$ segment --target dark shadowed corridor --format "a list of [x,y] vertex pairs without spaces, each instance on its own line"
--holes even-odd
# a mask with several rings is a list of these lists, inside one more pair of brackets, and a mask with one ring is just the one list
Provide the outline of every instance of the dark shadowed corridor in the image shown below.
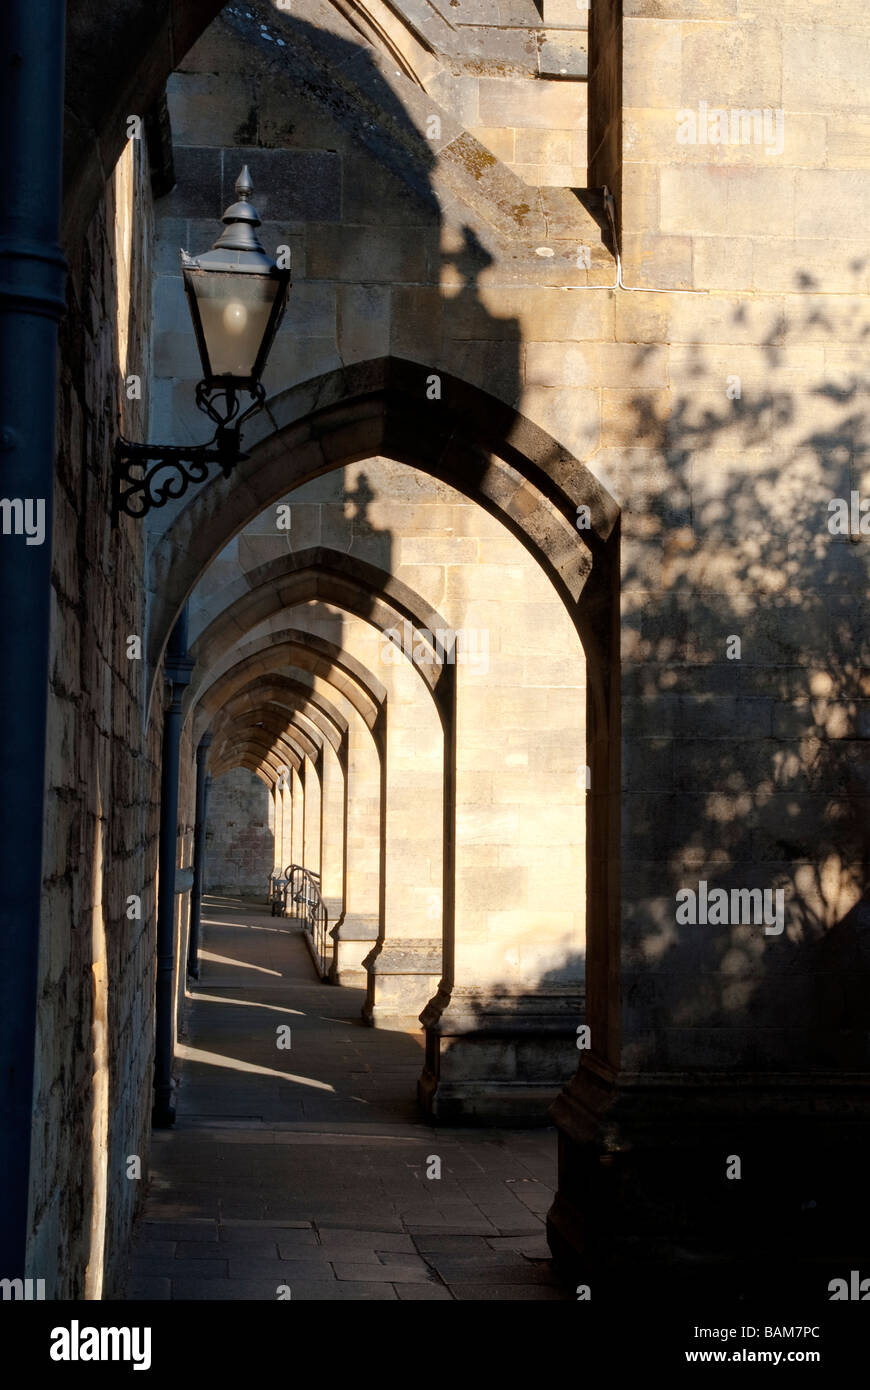
[[283,1285],[294,1299],[554,1299],[571,1297],[551,1274],[543,1218],[553,1196],[556,1157],[553,1131],[437,1130],[417,1121],[414,1097],[422,1049],[413,1035],[366,1027],[358,1016],[365,992],[320,983],[297,924],[271,917],[264,906],[213,896],[204,901],[201,977],[185,1010],[186,1032],[179,1040],[178,1116],[174,1130],[155,1132],[146,1209],[137,1231],[126,1295],[148,1299],[276,1299]]

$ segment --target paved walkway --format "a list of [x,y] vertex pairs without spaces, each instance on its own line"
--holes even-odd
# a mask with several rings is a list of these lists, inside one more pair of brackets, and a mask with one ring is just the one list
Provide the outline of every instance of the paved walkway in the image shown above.
[[[422,1036],[367,1028],[359,1018],[363,992],[320,983],[297,924],[270,917],[267,907],[215,896],[204,900],[202,969],[178,1047],[180,1074],[177,1121],[173,1130],[154,1132],[145,1216],[138,1226],[125,1297],[147,1299],[277,1300],[281,1287],[295,1300],[569,1299],[573,1295],[554,1277],[544,1237],[544,1216],[552,1198],[556,1152],[555,1131],[436,1129],[419,1122],[414,1092],[423,1061]],[[289,1029],[290,1050],[278,1047],[280,1029]],[[434,1158],[440,1159],[441,1178],[429,1177]]]

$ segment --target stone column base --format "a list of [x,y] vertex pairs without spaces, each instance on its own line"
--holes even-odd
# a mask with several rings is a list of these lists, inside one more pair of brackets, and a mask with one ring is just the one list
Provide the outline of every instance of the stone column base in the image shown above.
[[420,1018],[426,1029],[426,1064],[418,1086],[418,1100],[430,1121],[452,1124],[483,1123],[531,1126],[552,1124],[548,1109],[577,1065],[577,1025],[583,1022],[585,1001],[582,985],[568,986],[519,995],[494,994],[484,989],[454,988],[449,995],[442,989]]
[[363,962],[379,935],[379,921],[377,915],[365,915],[349,913],[342,916],[330,931],[334,944],[333,956],[329,977],[332,983],[345,987],[366,988],[368,976]]
[[364,963],[368,976],[366,1001],[361,1015],[372,1026],[419,1032],[421,1012],[437,990],[442,970],[442,941],[412,938],[380,942],[366,957]]
[[825,1303],[828,1281],[862,1268],[862,1277],[870,1278],[870,1213],[864,1197],[870,1156],[870,1077],[860,1074],[609,1074],[590,1057],[560,1096],[552,1112],[559,1131],[559,1182],[546,1229],[555,1260],[572,1276],[614,1278],[624,1293],[634,1278],[641,1285],[663,1278],[692,1295],[703,1288],[714,1296],[754,1297],[795,1291]]

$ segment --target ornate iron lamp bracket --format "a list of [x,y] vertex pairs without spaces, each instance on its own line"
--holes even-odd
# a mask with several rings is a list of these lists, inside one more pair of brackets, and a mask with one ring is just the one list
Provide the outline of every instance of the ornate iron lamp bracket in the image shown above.
[[227,479],[237,463],[249,457],[241,448],[240,428],[243,422],[263,407],[266,391],[260,382],[252,382],[243,388],[252,398],[251,404],[239,415],[240,406],[236,386],[201,381],[196,388],[196,405],[217,424],[216,432],[209,442],[196,446],[183,446],[133,443],[121,436],[116,440],[113,462],[113,526],[122,513],[139,519],[151,510],[183,496],[191,484],[206,481],[212,464],[217,464]]

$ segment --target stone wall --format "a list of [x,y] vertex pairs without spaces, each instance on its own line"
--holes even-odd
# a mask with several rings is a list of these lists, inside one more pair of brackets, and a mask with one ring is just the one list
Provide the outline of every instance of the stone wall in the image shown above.
[[206,834],[204,891],[229,896],[253,896],[265,901],[268,890],[268,880],[273,868],[275,855],[273,813],[269,790],[263,780],[245,768],[239,767],[213,779],[209,793]]
[[[178,273],[177,245],[195,252],[211,243],[241,163],[251,164],[266,246],[292,247],[295,289],[267,374],[271,408],[245,434],[253,460],[152,521],[148,579],[154,722],[145,739],[142,667],[125,657],[126,634],[144,631],[141,528],[108,529],[108,450],[123,377],[147,361],[148,195],[140,162],[136,214],[115,220],[113,188],[76,252],[61,379],[43,957],[34,1166],[34,1272],[49,1278],[59,1251],[71,1272],[57,1292],[97,1289],[103,1226],[119,1249],[137,1193],[123,1175],[125,1155],[142,1151],[147,1131],[160,650],[179,605],[213,561],[239,578],[238,554],[261,543],[255,520],[293,483],[385,451],[385,432],[354,416],[369,376],[413,383],[419,451],[443,419],[424,390],[431,373],[459,383],[456,421],[479,390],[516,469],[511,476],[472,453],[468,431],[469,494],[505,511],[535,556],[558,554],[559,600],[571,615],[611,536],[621,545],[620,612],[603,611],[597,635],[620,628],[622,674],[590,656],[589,678],[615,682],[591,806],[622,785],[621,841],[590,867],[620,906],[600,922],[592,1051],[613,1073],[740,1075],[867,1069],[866,934],[868,648],[866,534],[831,529],[830,502],[866,494],[868,240],[864,128],[870,36],[864,0],[824,8],[813,1],[597,0],[591,15],[591,181],[616,191],[624,273],[619,287],[596,220],[564,184],[578,180],[582,85],[554,72],[531,4],[504,2],[486,40],[488,5],[462,1],[457,53],[442,26],[420,46],[395,30],[390,48],[346,22],[334,7],[301,0],[290,15],[261,4],[228,8],[183,61],[169,86],[179,187],[161,203],[151,433],[178,441],[205,437],[190,389],[200,373]],[[497,923],[501,845],[480,837],[479,797],[520,786],[524,774],[488,766],[504,750],[480,700],[464,766],[465,920],[481,930],[465,961],[474,970]],[[783,931],[737,923],[680,923],[675,896],[703,881],[713,888],[783,892]],[[405,535],[401,560],[438,605],[458,600],[430,560],[446,537]],[[325,604],[301,620],[308,636],[339,633],[359,655],[378,661],[361,621]],[[116,318],[113,228],[129,233],[133,312]],[[712,109],[738,113],[738,139],[681,136]],[[563,648],[530,648],[533,621],[499,655],[558,668]],[[592,500],[599,528],[587,553],[573,528],[575,506]],[[391,699],[413,727],[407,672],[386,677]],[[565,3],[545,0],[543,23],[572,32]],[[539,873],[552,853],[544,815],[535,819]],[[188,863],[191,783],[183,791],[181,863]],[[318,426],[295,448],[281,432],[315,415]],[[126,430],[145,434],[144,407],[124,400]],[[560,748],[541,742],[555,777],[569,776]],[[507,699],[518,732],[528,680]],[[413,761],[393,729],[390,766]],[[587,1130],[564,1115],[565,1151]],[[124,916],[132,893],[142,895],[142,919]],[[345,690],[336,707],[360,725]],[[371,760],[362,784],[375,805]]]
[[[848,3],[822,15],[813,3],[721,5],[664,4],[634,0],[624,17],[624,274],[626,283],[666,292],[625,292],[617,298],[616,336],[631,356],[627,385],[604,391],[604,431],[595,469],[623,507],[625,1061],[632,1065],[813,1069],[870,1064],[863,991],[844,986],[855,965],[867,855],[867,670],[870,654],[867,538],[837,534],[829,527],[831,499],[868,495],[865,341],[869,260],[865,155],[851,136],[862,108],[853,73],[870,59],[870,22],[864,5]],[[782,930],[676,921],[676,893],[704,881],[713,889],[764,889],[784,895]],[[842,992],[830,990],[831,972],[844,974]]]
[[[144,1171],[149,1129],[153,1016],[155,876],[159,789],[160,708],[145,736],[145,664],[127,640],[145,633],[142,529],[132,522],[110,527],[110,450],[119,422],[134,437],[145,431],[150,353],[151,212],[148,170],[141,143],[132,140],[126,149],[83,241],[70,249],[69,310],[60,330],[61,366],[59,382],[42,932],[32,1165],[30,1271],[46,1281],[47,1298],[98,1297],[113,1287],[142,1184],[127,1175],[129,1157],[139,1155]],[[140,377],[142,397],[127,399],[125,380]]]
[[[593,1029],[593,1051],[558,1104],[561,1185],[549,1222],[555,1251],[620,1250],[630,1261],[643,1241],[662,1251],[737,1251],[748,1263],[772,1232],[782,1265],[807,1258],[810,1246],[791,1216],[809,1185],[823,1213],[813,1254],[840,1248],[851,1238],[859,1182],[844,1167],[844,1153],[866,1155],[866,1075],[868,1068],[868,706],[868,540],[848,502],[867,498],[868,266],[866,125],[870,22],[863,0],[832,7],[794,0],[772,7],[761,0],[625,0],[620,55],[614,29],[603,65],[622,68],[622,136],[610,158],[622,166],[623,287],[613,301],[613,350],[624,355],[622,379],[602,379],[600,448],[589,464],[621,508],[622,799],[619,960],[589,974],[589,1000],[607,1000],[611,1032]],[[732,1205],[715,1181],[723,1135],[755,1175]],[[605,1128],[609,1167],[597,1163]]]
[[[356,52],[356,87],[326,102],[303,79],[287,98],[280,54],[237,17],[220,19],[194,48],[172,86],[171,106],[189,182],[160,208],[168,244],[180,228],[205,245],[203,211],[227,199],[235,162],[248,157],[263,183],[266,241],[292,245],[297,277],[271,365],[272,418],[252,425],[265,438],[300,408],[290,386],[347,364],[396,355],[478,385],[540,425],[597,477],[621,509],[624,804],[621,881],[625,1010],[606,970],[596,989],[613,1013],[607,1044],[615,1064],[620,1030],[632,1063],[806,1061],[866,1056],[859,1006],[840,1027],[831,999],[819,1010],[820,963],[853,950],[849,914],[861,897],[864,790],[860,774],[866,633],[851,596],[866,589],[864,550],[828,530],[826,505],[863,486],[862,421],[851,403],[864,384],[851,367],[863,336],[865,226],[859,152],[846,138],[847,109],[855,97],[844,54],[866,46],[866,16],[853,4],[821,23],[816,6],[796,1],[773,20],[755,3],[737,19],[719,3],[602,2],[592,10],[595,171],[620,193],[624,287],[614,291],[613,262],[592,260],[587,279],[566,258],[582,223],[570,220],[566,201],[533,237],[531,210],[520,217],[504,161],[487,164],[469,142],[477,111],[463,96],[467,72],[438,90],[456,125],[427,140],[425,100],[370,50]],[[790,906],[781,939],[677,933],[675,894],[703,879],[726,889],[783,891]],[[171,320],[180,285],[166,277],[157,324],[160,411],[188,397],[193,370]],[[701,105],[748,112],[749,136],[718,143],[680,139],[681,123]],[[342,31],[323,60],[301,10],[291,25],[301,53],[347,71],[354,48]],[[754,138],[752,109],[784,112],[783,147]],[[228,86],[222,127],[207,126],[200,96],[219,75]],[[365,102],[377,88],[383,97],[378,161],[370,144]],[[686,994],[685,970],[700,949],[707,992]],[[579,465],[566,465],[559,480],[583,502]],[[538,206],[550,213],[553,190],[539,190]],[[608,762],[617,769],[621,747],[613,739]]]
[[[480,385],[585,455],[597,442],[597,372],[561,350],[562,341],[587,344],[609,335],[610,305],[599,292],[584,300],[575,290],[613,281],[613,268],[597,223],[570,189],[547,182],[583,183],[582,170],[566,168],[560,143],[585,141],[586,83],[506,70],[496,60],[501,29],[484,25],[461,30],[471,48],[455,73],[446,65],[421,88],[329,6],[310,3],[279,14],[266,4],[227,9],[191,50],[167,86],[178,185],[159,205],[152,430],[201,441],[207,424],[194,407],[190,385],[200,374],[180,276],[179,245],[194,254],[212,244],[243,162],[250,168],[265,247],[290,247],[294,289],[263,380],[271,396],[345,364],[397,355]],[[503,138],[520,143],[522,112],[528,113],[527,137],[539,145],[515,170]],[[563,32],[573,54],[585,53],[585,28]],[[254,440],[269,422],[253,419],[245,437]]]
[[[460,18],[454,63],[418,70],[418,86],[332,9],[311,5],[277,16],[266,7],[231,8],[202,36],[168,86],[179,185],[159,205],[152,433],[202,439],[203,425],[190,406],[198,369],[178,269],[178,245],[194,251],[208,245],[243,160],[251,167],[264,244],[291,246],[294,278],[288,311],[265,377],[274,401],[295,384],[350,363],[396,355],[478,384],[584,450],[596,438],[595,399],[589,368],[559,340],[587,342],[604,328],[604,310],[571,294],[578,284],[606,279],[611,269],[596,224],[576,197],[557,185],[585,182],[575,151],[585,140],[585,11],[540,17],[533,5],[503,6],[496,18],[468,8]],[[585,688],[582,649],[563,606],[519,542],[466,498],[407,467],[379,459],[373,482],[363,468],[288,497],[294,520],[288,550],[325,543],[400,576],[451,625],[492,639],[487,673],[457,668],[456,742],[447,751],[456,794],[457,854],[445,891],[443,818],[444,740],[436,709],[408,664],[386,665],[372,630],[332,605],[292,614],[292,623],[351,652],[385,686],[387,701],[380,791],[370,734],[350,711],[347,864],[339,975],[358,984],[361,961],[380,928],[377,990],[370,976],[370,1017],[414,1025],[445,971],[456,966],[464,1032],[500,996],[514,1015],[537,989],[546,995],[567,1043],[554,1075],[562,1080],[574,1063],[573,1031],[581,1015],[585,941]],[[218,615],[223,581],[235,600],[240,576],[283,552],[273,509],[245,517],[245,532],[213,561],[192,609],[214,594],[210,617]],[[155,559],[154,612],[184,571],[174,556],[165,572]],[[231,655],[213,644],[197,661],[224,674]],[[508,1047],[495,1060],[501,1078],[516,1078],[522,1068]],[[248,427],[252,442],[284,418],[273,410]],[[253,642],[267,635],[241,614],[230,625]],[[224,726],[211,754],[224,768],[231,741]],[[574,506],[554,526],[578,543]],[[420,429],[425,432],[425,374],[420,374]],[[291,621],[277,605],[269,633]],[[153,522],[155,543],[173,510]],[[558,49],[565,71],[545,71]],[[365,512],[370,491],[377,520]]]
[[505,166],[531,187],[584,188],[587,184],[587,53],[588,0],[515,0],[495,6],[484,0],[460,0],[459,4],[442,7],[456,28],[456,50],[425,86]]

